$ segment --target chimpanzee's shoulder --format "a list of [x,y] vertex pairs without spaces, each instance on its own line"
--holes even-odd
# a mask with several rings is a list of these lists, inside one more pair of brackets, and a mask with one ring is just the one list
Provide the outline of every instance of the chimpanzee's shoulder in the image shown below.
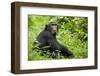
[[43,31],[42,33],[44,37],[52,37],[52,34],[48,31]]
[[51,34],[49,31],[44,30],[44,31],[41,32],[45,35],[50,34]]

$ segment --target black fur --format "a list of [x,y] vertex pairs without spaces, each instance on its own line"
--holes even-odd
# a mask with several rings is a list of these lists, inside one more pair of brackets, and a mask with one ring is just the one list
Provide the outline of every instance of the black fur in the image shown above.
[[[55,53],[58,49],[62,55],[66,57],[70,57],[73,56],[72,52],[69,51],[66,47],[60,44],[57,40],[56,38],[56,33],[53,34],[52,33],[51,31],[52,31],[52,28],[51,27],[52,25],[56,25],[57,26],[57,30],[58,30],[58,24],[55,23],[53,22],[49,23],[48,25],[46,25],[45,29],[42,32],[40,32],[40,34],[38,35],[37,40],[40,44],[39,46],[40,49],[42,49],[42,50],[49,50],[51,53]],[[43,48],[44,46],[48,46],[48,48]],[[56,56],[53,56],[56,57]],[[55,55],[56,55],[56,54]]]

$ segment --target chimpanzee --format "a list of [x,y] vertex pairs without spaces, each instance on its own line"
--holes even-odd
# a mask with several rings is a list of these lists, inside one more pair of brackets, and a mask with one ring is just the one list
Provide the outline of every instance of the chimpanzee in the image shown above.
[[[60,54],[61,54],[65,57],[73,57],[73,53],[70,51],[64,46],[59,43],[56,38],[56,35],[58,31],[58,27],[59,28],[57,23],[55,22],[50,22],[49,24],[45,26],[45,29],[41,32],[40,33],[37,38],[37,41],[40,43],[39,48],[42,50],[49,50],[52,54],[52,58],[56,58],[58,54],[56,53],[60,52]],[[48,47],[49,48],[44,48],[44,47]]]

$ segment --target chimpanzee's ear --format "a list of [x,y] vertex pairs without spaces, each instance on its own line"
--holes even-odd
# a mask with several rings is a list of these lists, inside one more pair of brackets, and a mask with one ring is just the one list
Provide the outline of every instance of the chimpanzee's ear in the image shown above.
[[60,26],[61,25],[57,24],[57,30],[59,30]]
[[46,31],[48,27],[48,26],[46,23],[45,28]]

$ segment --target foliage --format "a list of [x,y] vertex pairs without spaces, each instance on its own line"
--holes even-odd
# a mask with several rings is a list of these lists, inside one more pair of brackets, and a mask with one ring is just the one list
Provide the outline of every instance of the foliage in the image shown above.
[[[75,57],[73,58],[87,58],[88,54],[88,18],[86,17],[69,16],[41,16],[29,15],[28,18],[28,60],[41,60],[52,59],[52,58],[49,52],[47,50],[46,54],[42,55],[44,56],[41,55],[42,51],[38,49],[33,50],[31,49],[37,47],[35,46],[37,45],[32,43],[36,42],[36,38],[40,32],[44,29],[45,25],[52,21],[57,22],[59,25],[59,31],[57,35],[57,40],[62,44],[67,47],[70,51],[72,51]],[[65,57],[61,57],[59,58],[63,58]]]

